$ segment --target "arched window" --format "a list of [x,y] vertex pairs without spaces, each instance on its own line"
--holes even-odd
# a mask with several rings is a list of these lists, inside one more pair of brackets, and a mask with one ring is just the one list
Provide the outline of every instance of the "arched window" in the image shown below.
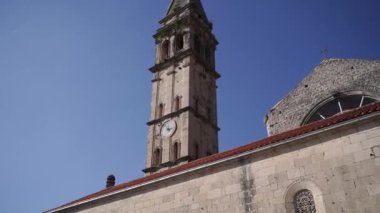
[[326,213],[323,194],[318,185],[311,181],[307,180],[295,180],[287,189],[285,193],[285,206],[286,213]]
[[184,47],[184,35],[182,34],[178,34],[175,39],[175,45],[176,51],[182,50]]
[[211,63],[211,52],[209,48],[207,47],[205,47],[205,59],[207,63]]
[[316,121],[328,118],[342,112],[356,108],[364,106],[377,101],[377,100],[371,97],[365,95],[359,94],[353,94],[349,95],[345,94],[336,94],[331,98],[323,102],[309,113],[304,120],[303,124],[307,124]]
[[168,59],[170,55],[170,44],[169,40],[165,40],[162,44],[162,52],[161,50],[162,58],[164,59]]
[[207,120],[210,121],[211,121],[211,109],[209,106],[207,109]]
[[164,111],[164,104],[160,103],[158,107],[158,111],[157,116],[159,118],[163,117]]
[[195,159],[198,159],[200,155],[199,145],[197,144],[195,144],[195,151],[194,149],[195,155]]
[[201,52],[201,43],[200,39],[198,35],[194,35],[194,50],[198,53],[200,54]]
[[181,97],[179,96],[178,95],[175,99],[175,111],[178,111],[181,107]]
[[316,209],[313,196],[310,190],[302,190],[295,195],[294,200],[294,205],[295,213],[316,213]]
[[154,166],[156,166],[160,165],[162,160],[161,150],[162,149],[158,148],[154,151],[154,155],[153,162]]
[[197,99],[195,99],[195,112],[198,113],[199,111],[199,100]]
[[175,161],[180,158],[180,144],[177,142],[175,142],[173,146],[173,150],[172,148],[173,154],[172,153],[173,158],[173,161]]

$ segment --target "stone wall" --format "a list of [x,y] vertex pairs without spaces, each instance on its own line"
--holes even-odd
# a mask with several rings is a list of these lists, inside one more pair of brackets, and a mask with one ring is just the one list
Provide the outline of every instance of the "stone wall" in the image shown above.
[[303,120],[315,106],[339,92],[357,92],[374,97],[380,100],[380,60],[364,60],[342,59],[330,59],[322,61],[320,65],[315,68],[312,73],[305,78],[299,85],[277,104],[272,109],[267,115],[266,119],[266,123],[268,131],[268,135],[272,135],[301,126]]
[[136,187],[132,189],[69,209],[62,212],[80,212],[84,213],[97,212],[115,213],[120,212],[147,213],[155,212],[166,213],[199,213],[203,212],[216,213],[245,213],[250,212],[275,213],[283,213],[294,212],[293,201],[294,195],[301,190],[306,189],[312,192],[318,213],[330,212],[377,213],[380,207],[380,117],[378,113],[377,116],[359,121],[315,133],[301,139],[294,139],[275,147],[259,150],[253,153],[213,165],[209,165],[192,171],[148,184]]
[[[152,93],[151,106],[150,121],[161,118],[158,115],[158,109],[160,104],[163,104],[163,111],[162,115],[164,116],[178,111],[175,107],[175,98],[180,96],[180,108],[184,108],[190,105],[189,95],[189,91],[190,84],[189,80],[190,70],[189,65],[190,61],[189,57],[180,63],[181,69],[180,71],[176,66],[172,65],[153,75],[154,79],[160,79],[152,81]],[[162,152],[162,163],[169,162],[171,157],[170,152],[172,145],[176,142],[181,143],[181,156],[188,156],[188,139],[189,138],[188,134],[189,122],[188,123],[189,112],[183,112],[185,113],[170,117],[177,123],[177,130],[170,140],[161,139],[159,135],[161,126],[164,121],[149,125],[148,132],[146,159],[146,168],[150,168],[152,166],[153,158],[153,153],[156,148],[160,148]]]

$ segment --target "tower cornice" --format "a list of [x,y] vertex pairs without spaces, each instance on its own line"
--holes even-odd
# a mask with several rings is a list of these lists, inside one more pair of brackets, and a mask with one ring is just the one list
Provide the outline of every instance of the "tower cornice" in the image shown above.
[[159,42],[160,38],[169,35],[177,34],[176,33],[182,25],[187,25],[192,27],[197,28],[201,27],[202,31],[202,32],[207,33],[213,43],[214,46],[217,46],[219,43],[215,36],[212,32],[212,25],[210,26],[206,24],[200,19],[196,17],[192,14],[188,15],[190,16],[182,17],[178,17],[178,19],[166,25],[160,27],[157,31],[153,36],[154,39],[155,37],[156,43]]
[[170,58],[165,60],[164,62],[157,64],[148,69],[153,73],[155,73],[160,71],[170,66],[171,66],[182,59],[189,56],[193,56],[196,60],[198,62],[205,67],[206,67],[206,72],[210,73],[216,80],[222,76],[214,69],[211,66],[204,62],[204,61],[201,56],[193,50],[192,49],[188,49],[186,50],[181,52]]
[[176,117],[185,112],[190,112],[194,114],[195,116],[196,117],[202,120],[203,122],[208,124],[213,128],[218,131],[220,131],[220,129],[218,126],[211,122],[204,116],[199,113],[193,108],[189,106],[168,114],[160,118],[155,119],[148,122],[147,123],[148,126],[156,124],[161,123],[166,120],[171,118]]

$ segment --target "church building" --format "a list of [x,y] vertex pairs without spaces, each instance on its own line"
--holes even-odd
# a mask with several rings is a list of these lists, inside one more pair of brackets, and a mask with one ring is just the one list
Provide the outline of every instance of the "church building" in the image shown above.
[[215,69],[215,52],[218,42],[212,31],[214,26],[208,19],[200,0],[172,0],[164,18],[159,22],[160,26],[154,36],[156,53],[155,64],[149,69],[152,73],[152,89],[150,119],[148,123],[145,175],[138,179],[116,185],[112,176],[108,177],[107,188],[48,211],[50,213],[78,212],[83,213],[116,213],[120,212],[139,213],[327,213],[343,212],[362,213],[379,213],[380,206],[380,60],[338,59],[325,59],[283,99],[274,106],[265,117],[265,122],[268,132],[268,137],[220,153],[218,147],[217,90],[216,82],[220,76]]

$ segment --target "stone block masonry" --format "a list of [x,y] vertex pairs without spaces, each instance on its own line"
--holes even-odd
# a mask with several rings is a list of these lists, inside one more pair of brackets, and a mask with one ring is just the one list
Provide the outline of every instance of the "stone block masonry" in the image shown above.
[[380,146],[380,115],[320,132],[301,139],[293,139],[276,147],[262,149],[254,153],[194,170],[181,175],[170,177],[114,195],[107,196],[94,202],[90,202],[57,212],[71,212],[92,213],[103,212],[112,213],[121,212],[144,213],[152,212],[163,213],[200,213],[204,212],[213,213],[287,213],[294,212],[293,200],[298,191],[307,190],[312,193],[317,213],[345,212],[365,213],[369,212],[376,213],[380,207],[380,154],[378,150]]
[[266,117],[266,123],[268,131],[268,135],[272,135],[299,127],[313,108],[322,102],[338,93],[352,92],[371,96],[380,101],[380,60],[366,60],[344,59],[326,59],[319,65],[292,91],[283,99],[273,107]]

